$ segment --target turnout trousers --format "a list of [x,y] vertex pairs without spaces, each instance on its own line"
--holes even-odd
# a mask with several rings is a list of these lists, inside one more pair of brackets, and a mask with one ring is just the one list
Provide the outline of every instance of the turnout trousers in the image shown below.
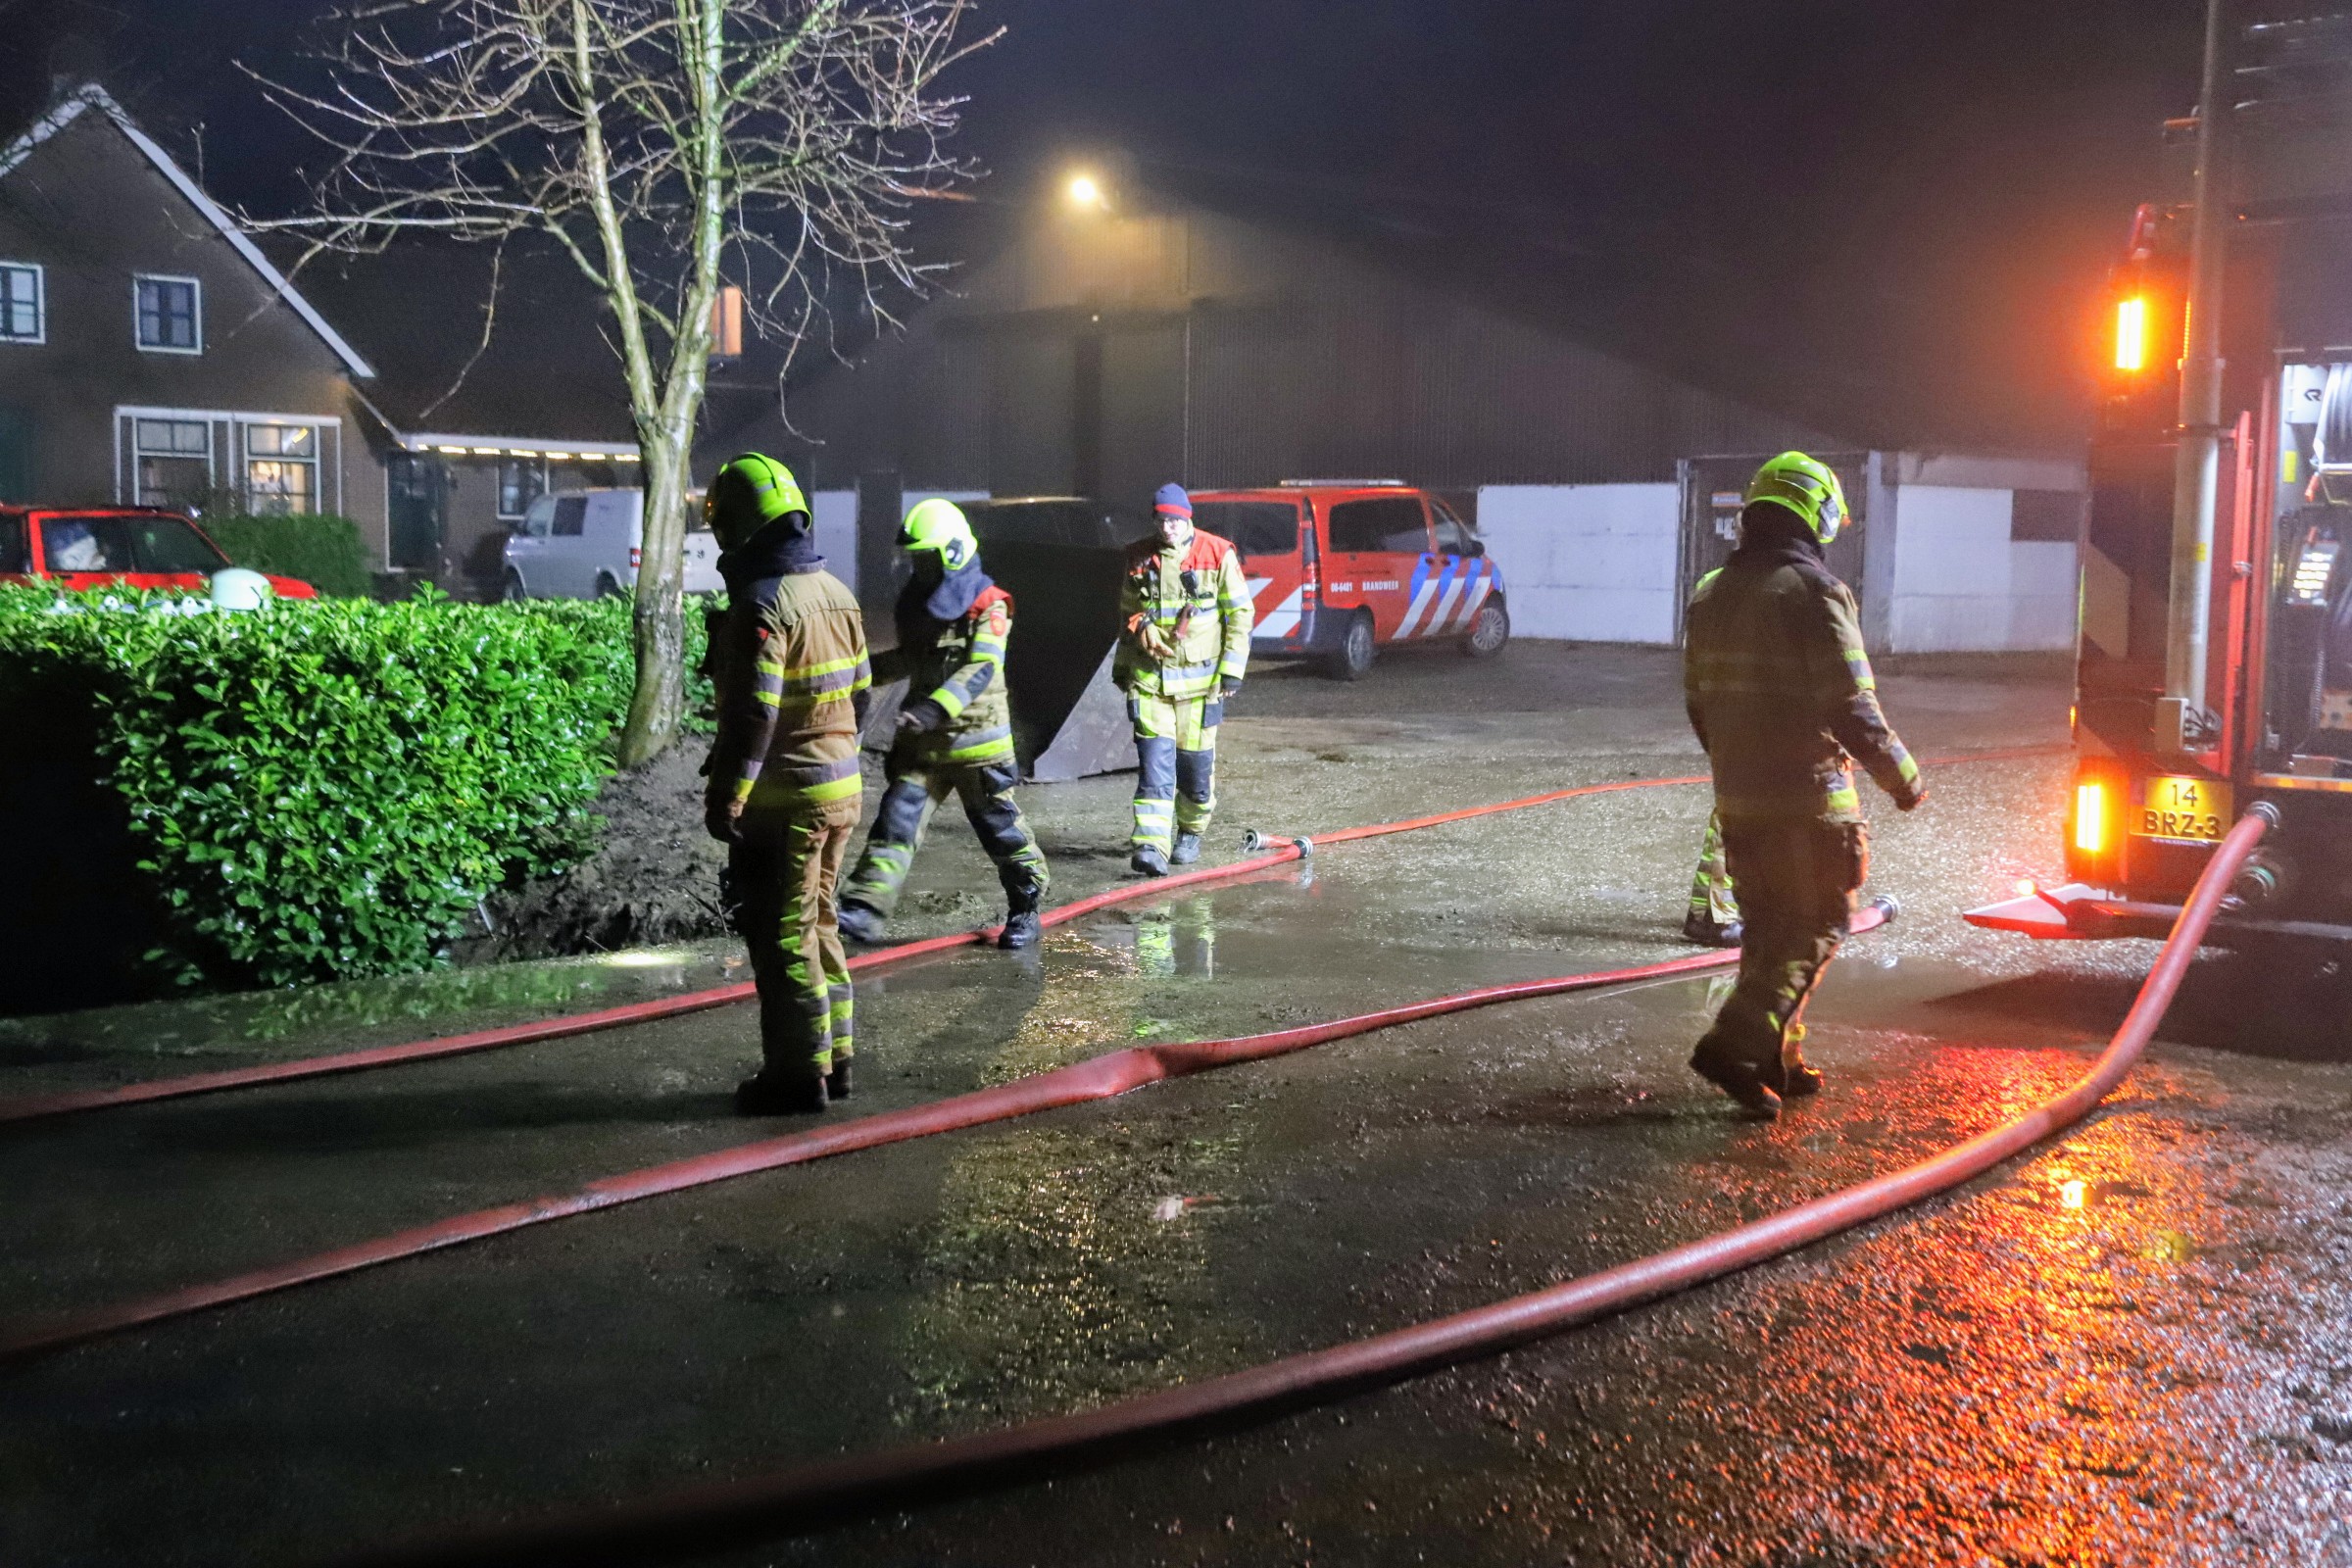
[[854,1055],[854,993],[837,920],[836,884],[861,808],[858,797],[828,803],[800,803],[776,819],[748,824],[729,854],[729,875],[737,930],[746,942],[758,991],[764,1066],[786,1073],[804,1073],[811,1061],[819,1072]]
[[1710,813],[1689,901],[1689,912],[1693,917],[1709,920],[1717,926],[1729,925],[1740,919],[1740,908],[1724,851],[1722,822],[1718,815]]
[[1868,872],[1867,830],[1860,824],[1831,823],[1809,818],[1724,819],[1721,837],[1745,932],[1735,989],[1695,1050],[1698,1056],[1759,1068],[1767,1083],[1777,1084],[1784,1069],[1801,1062],[1802,1014],[1806,1002],[1848,929],[1854,899]]
[[1169,854],[1175,833],[1204,833],[1213,812],[1216,733],[1222,717],[1222,697],[1217,695],[1180,700],[1131,693],[1128,705],[1139,756],[1139,780],[1135,799],[1131,848]]
[[858,864],[842,894],[843,901],[868,907],[886,918],[895,911],[913,858],[937,808],[952,794],[959,798],[976,836],[997,866],[1000,881],[1014,907],[1032,907],[1050,886],[1049,866],[1013,797],[1019,767],[1008,752],[1002,760],[973,764],[892,756],[886,764],[888,783]]

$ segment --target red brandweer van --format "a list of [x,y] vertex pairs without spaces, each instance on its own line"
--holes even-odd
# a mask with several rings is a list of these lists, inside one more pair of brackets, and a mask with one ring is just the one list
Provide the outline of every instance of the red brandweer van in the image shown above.
[[[158,508],[34,508],[0,506],[0,581],[49,580],[71,590],[120,585],[137,589],[205,590],[212,574],[234,564],[185,514]],[[277,596],[295,599],[316,598],[314,586],[295,578],[268,577]]]
[[1354,680],[1370,669],[1378,645],[1453,639],[1470,658],[1493,658],[1508,641],[1509,623],[1501,575],[1476,535],[1437,496],[1395,480],[1286,481],[1270,489],[1200,491],[1193,493],[1196,525],[1230,540],[1241,554],[1254,604],[1253,655],[1318,655],[1336,678]]

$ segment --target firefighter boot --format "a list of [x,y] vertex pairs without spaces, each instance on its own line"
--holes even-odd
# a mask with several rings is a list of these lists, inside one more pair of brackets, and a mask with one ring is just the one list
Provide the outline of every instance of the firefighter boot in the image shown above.
[[1780,1071],[1778,1061],[1763,1066],[1735,1054],[1720,1018],[1717,1027],[1699,1040],[1689,1062],[1691,1070],[1708,1080],[1754,1116],[1766,1120],[1777,1119],[1783,1103],[1774,1086]]
[[1008,914],[997,939],[997,947],[1007,950],[1028,949],[1038,941],[1042,929],[1038,909],[1040,891],[1033,885],[1022,891],[1008,894]]
[[1144,876],[1155,878],[1167,876],[1169,868],[1167,858],[1158,848],[1147,846],[1136,849],[1131,858],[1131,869]]
[[870,906],[858,903],[842,902],[838,909],[838,928],[843,938],[869,946],[881,943],[885,938],[886,918]]
[[1685,939],[1696,945],[1733,950],[1740,945],[1743,929],[1742,922],[1736,920],[1721,924],[1705,913],[1693,909],[1686,918],[1683,928]]
[[1810,1097],[1820,1094],[1824,1081],[1823,1073],[1802,1061],[1801,1050],[1806,1032],[1806,1025],[1798,1023],[1790,1026],[1778,1081],[1772,1085],[1785,1100]]
[[828,1101],[846,1101],[853,1094],[852,1056],[836,1054],[824,1078],[825,1094]]
[[1176,835],[1169,858],[1171,865],[1185,865],[1197,862],[1200,855],[1200,833],[1185,831]]
[[766,1068],[739,1085],[735,1102],[740,1115],[760,1116],[823,1112],[827,1103],[827,1074],[811,1061],[806,1071]]

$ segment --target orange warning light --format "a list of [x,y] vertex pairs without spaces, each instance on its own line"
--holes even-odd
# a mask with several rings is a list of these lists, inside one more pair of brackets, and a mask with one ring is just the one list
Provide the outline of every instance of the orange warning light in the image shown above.
[[2101,854],[2107,845],[2107,787],[2101,781],[2081,782],[2077,787],[2074,840],[2076,850],[2086,855]]
[[2122,299],[2118,304],[2116,329],[2115,364],[2117,369],[2130,372],[2141,371],[2146,362],[2147,326],[2147,300],[2137,295]]

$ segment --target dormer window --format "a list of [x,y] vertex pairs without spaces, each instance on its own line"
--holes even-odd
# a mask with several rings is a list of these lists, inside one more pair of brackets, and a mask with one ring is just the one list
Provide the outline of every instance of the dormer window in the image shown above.
[[200,281],[192,277],[139,274],[134,277],[136,344],[142,351],[195,355],[202,352]]

